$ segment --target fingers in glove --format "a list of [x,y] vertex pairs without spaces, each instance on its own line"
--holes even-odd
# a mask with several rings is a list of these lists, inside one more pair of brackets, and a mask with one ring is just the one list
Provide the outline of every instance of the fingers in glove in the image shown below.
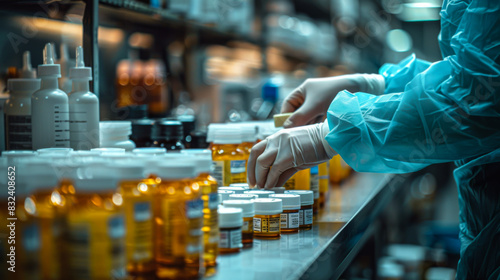
[[257,158],[257,162],[255,168],[256,187],[263,188],[266,184],[269,179],[269,174],[271,169],[271,166],[275,165],[276,155],[277,157],[278,149],[272,146],[270,142],[267,143],[265,151]]
[[265,151],[268,140],[263,140],[252,147],[251,151],[247,165],[247,181],[252,188],[256,185],[257,179],[256,181],[255,171],[258,157]]
[[[280,187],[284,185],[299,169],[297,168],[291,168],[282,173],[279,177],[277,181],[275,186],[270,186],[269,188],[278,187]],[[266,187],[267,189],[269,187],[267,185]]]

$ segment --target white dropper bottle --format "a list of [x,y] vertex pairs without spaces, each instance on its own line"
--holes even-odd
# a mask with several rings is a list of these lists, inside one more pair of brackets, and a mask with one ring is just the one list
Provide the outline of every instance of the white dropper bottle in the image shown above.
[[31,108],[31,97],[34,92],[40,89],[40,80],[36,78],[36,71],[32,69],[31,63],[30,52],[26,51],[23,55],[23,67],[20,73],[20,78],[12,79],[8,79],[8,88],[10,92],[10,98],[5,101],[4,114],[5,112],[6,138],[6,150],[32,150],[32,131]]
[[70,126],[70,146],[75,150],[88,150],[99,147],[99,101],[96,95],[89,91],[89,82],[92,78],[92,68],[84,66],[83,48],[79,45],[76,49],[76,67],[71,68],[69,72],[69,76],[72,81],[72,90],[69,94]]
[[41,80],[41,88],[33,94],[31,99],[32,111],[32,128],[33,150],[44,148],[61,147],[69,148],[69,116],[68,97],[66,93],[59,89],[58,84],[58,78],[61,76],[59,64],[54,64],[53,46],[49,43],[45,45],[43,54],[44,64],[38,66],[38,75]]

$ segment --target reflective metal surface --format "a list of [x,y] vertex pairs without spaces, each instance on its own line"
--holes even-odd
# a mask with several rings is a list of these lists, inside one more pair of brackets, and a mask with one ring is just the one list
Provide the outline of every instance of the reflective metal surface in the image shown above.
[[373,230],[372,224],[404,180],[398,176],[383,174],[363,173],[365,174],[356,174],[339,186],[332,186],[325,210],[319,213],[312,230],[304,231],[294,234],[282,234],[281,239],[275,240],[254,239],[254,248],[244,249],[239,253],[219,256],[216,275],[208,279],[257,279],[261,280],[272,279],[327,279],[340,277],[339,276]]

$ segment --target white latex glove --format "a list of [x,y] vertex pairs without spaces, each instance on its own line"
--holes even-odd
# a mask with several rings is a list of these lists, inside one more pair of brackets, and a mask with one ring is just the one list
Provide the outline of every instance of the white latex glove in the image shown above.
[[364,92],[378,95],[383,93],[385,88],[385,82],[383,76],[375,74],[353,74],[334,77],[308,79],[301,85],[291,93],[287,97],[284,101],[282,106],[281,113],[295,112],[284,124],[285,128],[295,127],[315,123],[321,122],[324,118],[330,104],[336,96],[338,92],[345,90],[352,92]]
[[251,153],[248,161],[247,168],[248,183],[253,186],[263,187],[267,189],[281,186],[297,171],[315,166],[332,158],[336,153],[329,145],[326,141],[325,138],[329,131],[327,122],[304,126],[288,129],[284,129],[270,136],[263,141],[252,147]]

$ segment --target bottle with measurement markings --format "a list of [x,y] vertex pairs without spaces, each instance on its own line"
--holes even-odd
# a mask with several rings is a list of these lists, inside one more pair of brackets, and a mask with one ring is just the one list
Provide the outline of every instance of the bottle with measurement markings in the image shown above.
[[155,267],[154,261],[153,242],[154,223],[153,216],[153,200],[156,189],[156,185],[153,181],[145,179],[144,166],[141,162],[130,162],[125,162],[113,163],[111,169],[114,175],[116,175],[119,181],[117,192],[122,196],[123,202],[122,206],[125,216],[127,267],[127,271],[133,275],[148,273],[154,271]]
[[32,132],[33,149],[36,150],[41,148],[60,147],[70,147],[69,117],[68,95],[58,88],[58,78],[61,77],[60,66],[54,63],[54,58],[53,49],[50,43],[45,46],[43,55],[44,64],[38,66],[38,75],[41,80],[41,87],[39,91],[34,92],[31,98]]
[[65,217],[67,228],[65,250],[68,265],[66,268],[68,276],[63,279],[126,279],[125,226],[124,216],[122,211],[123,199],[122,195],[116,192],[117,181],[115,177],[111,176],[112,170],[103,165],[94,165],[87,168],[92,178],[75,180],[75,192],[74,201],[67,212]]
[[40,80],[36,78],[36,71],[32,69],[30,58],[30,52],[26,51],[23,55],[23,68],[19,79],[8,79],[8,88],[10,92],[10,98],[6,100],[4,109],[5,115],[5,120],[6,150],[32,150],[32,144],[31,110],[31,97],[34,92],[40,89]]
[[229,128],[218,128],[215,133],[214,140],[212,147],[213,173],[214,178],[218,181],[219,186],[227,186],[233,183],[246,183],[246,173],[247,155],[241,150],[239,146],[242,142],[241,135],[241,131],[236,127]]
[[199,279],[203,273],[203,264],[201,255],[203,251],[202,235],[203,217],[203,202],[201,198],[200,186],[195,179],[197,175],[195,165],[189,162],[180,160],[158,162],[156,174],[161,178],[161,183],[158,185],[154,211],[155,219],[155,258],[157,266],[156,277],[171,279]]
[[75,150],[88,150],[99,147],[99,101],[96,95],[89,91],[89,82],[92,78],[92,68],[84,66],[83,49],[79,45],[76,50],[76,67],[71,68],[69,72],[69,76],[72,82],[72,90],[69,94],[69,118],[70,140],[70,146]]

